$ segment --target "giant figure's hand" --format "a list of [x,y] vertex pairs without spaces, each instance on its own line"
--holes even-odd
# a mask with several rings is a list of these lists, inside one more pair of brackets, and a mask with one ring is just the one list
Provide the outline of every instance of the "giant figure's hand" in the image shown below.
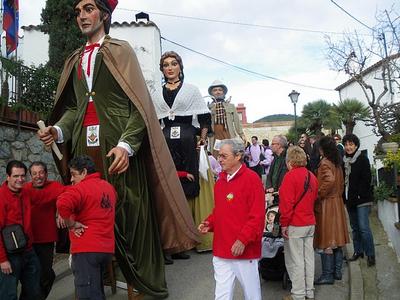
[[113,148],[108,152],[107,157],[115,156],[114,157],[114,159],[108,170],[109,174],[116,174],[114,173],[120,174],[124,172],[128,169],[129,165],[129,161],[128,152],[126,149],[117,146]]
[[193,182],[195,179],[194,175],[193,175],[189,173],[187,173],[186,177],[189,181]]
[[12,273],[12,269],[11,265],[9,261],[5,261],[5,262],[0,263],[0,265],[2,273],[6,274],[7,275]]
[[56,129],[52,126],[48,126],[43,130],[38,130],[37,133],[39,138],[46,146],[50,146],[54,141],[58,140],[58,134]]

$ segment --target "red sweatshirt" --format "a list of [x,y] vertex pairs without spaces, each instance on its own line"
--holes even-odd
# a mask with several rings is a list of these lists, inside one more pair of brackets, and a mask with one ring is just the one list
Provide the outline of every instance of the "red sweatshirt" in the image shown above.
[[57,241],[58,235],[57,237],[56,214],[56,202],[57,198],[64,190],[64,186],[56,181],[46,181],[45,185],[41,188],[37,188],[33,187],[31,182],[25,185],[26,189],[30,190],[32,197],[31,199],[32,203],[32,213],[31,211],[32,218],[31,223],[33,235],[33,243],[48,243]]
[[[210,229],[214,231],[213,250],[214,256],[230,259],[248,259],[259,258],[261,255],[261,242],[265,219],[265,197],[263,185],[258,175],[243,164],[240,169],[232,179],[228,182],[226,172],[220,173],[220,177],[216,183],[214,189],[215,206],[211,215],[206,219],[210,224]],[[242,256],[233,256],[230,249],[236,240],[239,240],[246,246]]]
[[58,197],[57,204],[58,211],[61,217],[65,219],[70,219],[72,215],[75,220],[87,226],[82,236],[78,237],[70,230],[71,249],[71,253],[93,252],[114,253],[115,245],[114,231],[115,215],[115,207],[117,195],[115,190],[111,184],[100,178],[100,172],[87,175],[80,183],[67,188],[65,192]]
[[[2,184],[0,188],[0,230],[2,230],[5,226],[13,224],[20,224],[24,227],[24,231],[28,238],[27,250],[30,250],[32,247],[32,241],[33,239],[31,227],[31,207],[30,194],[28,190],[24,189],[23,188],[19,194],[14,193],[7,187],[7,181]],[[0,238],[0,263],[4,262],[8,260],[6,251],[4,247],[2,238]]]
[[309,188],[294,210],[295,202],[299,201],[300,197],[304,190],[304,186],[308,171],[304,166],[299,168],[294,168],[286,173],[279,190],[279,210],[281,214],[280,220],[281,226],[286,227],[290,225],[295,226],[304,226],[315,225],[314,204],[317,198],[318,190],[318,182],[315,176],[310,171],[310,179]]

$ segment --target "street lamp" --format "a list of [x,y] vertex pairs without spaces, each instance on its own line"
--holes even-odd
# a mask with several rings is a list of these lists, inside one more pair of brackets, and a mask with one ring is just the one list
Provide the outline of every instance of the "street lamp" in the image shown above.
[[298,101],[298,99],[299,95],[301,94],[294,90],[292,90],[292,91],[288,96],[290,97],[292,104],[293,102],[294,107],[294,111],[295,127],[295,134],[297,140],[297,120],[296,109],[296,105]]

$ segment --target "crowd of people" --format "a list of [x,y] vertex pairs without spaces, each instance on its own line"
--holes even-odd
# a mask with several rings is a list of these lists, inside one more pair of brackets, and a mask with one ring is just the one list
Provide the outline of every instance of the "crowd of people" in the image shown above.
[[[222,171],[214,189],[215,207],[213,211],[198,227],[201,233],[214,232],[213,259],[216,284],[215,299],[230,299],[232,292],[232,279],[237,278],[244,289],[245,299],[260,299],[259,287],[254,287],[254,282],[259,283],[259,270],[248,265],[243,266],[239,263],[254,258],[254,249],[260,250],[259,238],[263,231],[274,234],[276,219],[280,216],[278,220],[284,242],[284,256],[286,268],[292,284],[291,294],[283,299],[314,299],[314,285],[334,284],[335,280],[342,280],[343,247],[350,242],[346,218],[346,209],[348,214],[352,231],[355,253],[347,259],[352,262],[367,255],[367,266],[375,265],[375,256],[373,238],[368,219],[372,203],[371,171],[367,156],[361,152],[359,138],[353,134],[346,134],[341,145],[341,135],[313,137],[311,143],[307,134],[302,134],[298,144],[289,146],[285,136],[279,135],[272,137],[271,149],[258,144],[258,138],[253,135],[251,144],[245,148],[239,140],[223,140],[219,155]],[[243,169],[249,169],[259,176],[264,172],[258,168],[266,159],[270,165],[263,183],[267,197],[264,196],[265,206],[263,215],[257,215],[253,210],[262,196],[254,193],[259,189],[248,182],[246,187],[241,184],[246,176]],[[314,253],[320,253],[322,269],[320,277],[315,278]],[[266,245],[273,248],[267,250],[261,245],[262,253],[268,257],[272,253],[277,253],[276,248],[280,243],[270,242]],[[241,234],[252,226],[254,240],[250,241]],[[244,246],[238,254],[235,250],[237,243],[237,238]],[[273,158],[269,160],[267,151],[273,153]],[[270,209],[279,206],[279,211]],[[244,278],[251,278],[251,282],[247,282]],[[237,207],[232,205],[232,201],[236,202]],[[262,230],[258,225],[264,223]],[[240,212],[234,209],[241,207]]]
[[[368,221],[372,199],[370,166],[368,159],[360,150],[360,141],[354,134],[346,135],[341,145],[339,135],[316,138],[303,133],[297,145],[289,146],[285,136],[278,135],[259,144],[257,136],[252,136],[248,145],[235,107],[226,96],[229,88],[222,82],[216,79],[207,90],[213,101],[207,105],[197,86],[185,82],[183,61],[178,53],[167,50],[160,59],[160,69],[164,83],[161,90],[147,87],[132,49],[126,42],[108,37],[112,15],[118,0],[76,0],[74,4],[77,24],[88,42],[68,57],[61,75],[56,95],[54,108],[49,118],[50,126],[38,131],[38,137],[47,147],[55,143],[64,156],[55,160],[63,183],[48,180],[47,166],[42,162],[34,162],[28,168],[20,161],[13,160],[8,163],[6,180],[0,188],[0,291],[1,299],[17,299],[17,285],[22,284],[19,299],[47,299],[56,276],[52,267],[58,230],[68,230],[76,296],[80,299],[105,299],[103,287],[104,271],[115,257],[116,264],[115,277],[139,293],[157,299],[168,297],[164,264],[172,264],[174,259],[191,259],[188,250],[213,251],[214,278],[216,282],[215,299],[232,299],[235,277],[241,283],[246,299],[261,299],[258,259],[262,256],[262,240],[264,231],[275,231],[274,219],[279,221],[284,242],[286,267],[292,283],[291,294],[284,299],[314,299],[314,284],[331,284],[342,278],[343,247],[349,240],[345,213],[347,208],[353,235],[355,253],[347,260],[352,261],[367,256],[369,267],[375,264],[373,238]],[[322,275],[314,281],[314,251],[321,253]],[[271,206],[279,207],[279,212],[265,212]],[[31,181],[25,182],[28,169]]]
[[[283,182],[279,189],[279,206],[281,215],[282,235],[286,238],[285,245],[285,257],[287,269],[292,283],[291,294],[284,299],[314,299],[314,285],[333,284],[335,280],[342,280],[343,248],[350,240],[348,234],[346,215],[347,210],[353,235],[354,254],[346,260],[353,261],[361,257],[367,256],[367,266],[375,266],[375,256],[372,232],[369,225],[368,217],[372,203],[372,188],[370,164],[366,155],[360,151],[360,141],[356,135],[348,134],[343,137],[343,145],[339,133],[332,136],[323,136],[309,143],[308,136],[303,134],[297,146],[288,147],[286,160],[289,171],[284,177]],[[320,254],[322,270],[320,277],[314,280],[314,251]],[[308,182],[308,177],[312,178],[308,186],[308,192],[299,197],[298,193],[306,188],[304,182]],[[319,155],[313,160],[318,161],[315,169],[312,159],[313,148],[317,148]],[[298,248],[294,248],[292,239],[294,239]],[[292,248],[297,249],[294,254]]]

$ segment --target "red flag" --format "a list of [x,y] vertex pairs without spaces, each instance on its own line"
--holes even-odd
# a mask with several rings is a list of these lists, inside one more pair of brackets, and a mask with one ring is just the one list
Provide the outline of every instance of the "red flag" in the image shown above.
[[18,40],[19,18],[19,5],[18,0],[4,0],[3,3],[4,10],[3,11],[3,28],[6,32],[6,48],[7,56],[17,48],[18,44]]

